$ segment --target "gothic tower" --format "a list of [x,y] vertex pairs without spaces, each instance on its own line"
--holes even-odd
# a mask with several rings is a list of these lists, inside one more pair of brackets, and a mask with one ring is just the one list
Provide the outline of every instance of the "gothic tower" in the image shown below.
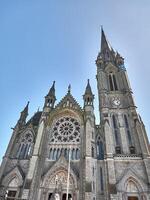
[[[128,79],[123,57],[117,52],[115,52],[108,42],[104,33],[102,28],[101,35],[101,49],[96,61],[97,69],[97,83],[99,100],[100,122],[100,126],[103,132],[102,135],[104,142],[100,148],[100,152],[102,152],[105,145],[105,159],[104,157],[106,167],[105,172],[107,171],[105,182],[105,190],[106,199],[112,198],[113,199],[127,199],[127,196],[133,195],[132,199],[138,199],[137,193],[141,189],[137,187],[135,194],[130,193],[128,194],[129,187],[129,183],[133,184],[135,182],[145,185],[144,190],[149,191],[150,175],[149,144],[143,123],[141,119],[138,115],[136,111],[136,107],[133,99],[131,87]],[[145,197],[141,195],[139,199],[144,199]],[[141,177],[145,178],[144,183]],[[125,185],[127,188],[126,190]]]
[[95,123],[94,104],[94,95],[91,88],[89,79],[83,97],[83,106],[80,106],[72,94],[70,84],[66,94],[56,105],[55,80],[45,98],[45,102],[42,111],[38,111],[27,121],[29,102],[24,108],[16,125],[13,129],[12,137],[11,138],[0,168],[0,199],[15,200],[84,200],[146,200],[150,199],[150,160],[149,143],[143,122],[137,113],[135,104],[133,99],[131,87],[128,79],[123,57],[110,46],[102,28],[101,33],[101,48],[96,61],[97,71],[97,82],[99,105],[100,121],[98,125]]

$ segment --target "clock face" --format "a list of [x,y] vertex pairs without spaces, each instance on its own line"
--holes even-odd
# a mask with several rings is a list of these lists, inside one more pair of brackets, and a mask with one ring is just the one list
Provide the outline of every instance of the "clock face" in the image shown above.
[[120,103],[120,98],[118,97],[114,97],[116,98],[113,98],[112,102],[115,106],[119,106],[121,102]]

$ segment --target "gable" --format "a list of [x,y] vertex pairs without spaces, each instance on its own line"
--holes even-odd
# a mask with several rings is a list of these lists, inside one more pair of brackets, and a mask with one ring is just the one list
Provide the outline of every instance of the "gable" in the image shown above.
[[13,169],[3,178],[2,183],[3,185],[7,186],[11,183],[12,184],[16,183],[17,184],[16,187],[18,187],[22,185],[23,183],[23,173],[20,168],[16,166],[14,169]]
[[68,108],[75,109],[73,110],[78,110],[82,112],[82,109],[78,103],[73,96],[69,93],[67,93],[67,95],[63,98],[62,99],[56,106],[55,109]]

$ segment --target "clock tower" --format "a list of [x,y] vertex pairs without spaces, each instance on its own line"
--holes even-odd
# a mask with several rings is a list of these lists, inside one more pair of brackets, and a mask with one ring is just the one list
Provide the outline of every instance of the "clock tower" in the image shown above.
[[[103,134],[105,142],[105,153],[107,166],[108,180],[108,193],[115,194],[117,189],[116,185],[118,177],[116,173],[117,169],[117,164],[119,167],[119,159],[121,163],[123,158],[131,158],[130,162],[133,157],[141,157],[145,158],[145,165],[148,173],[148,165],[146,159],[149,155],[149,143],[147,137],[143,128],[142,122],[139,116],[136,111],[136,108],[132,94],[132,90],[129,82],[126,69],[124,63],[124,59],[117,51],[116,53],[107,40],[104,32],[102,28],[101,33],[101,48],[100,52],[97,57],[96,63],[97,67],[97,82],[99,101],[100,124],[103,129]],[[149,180],[150,182],[150,176],[148,176]],[[118,167],[118,172],[120,169]]]
[[124,64],[124,60],[118,52],[116,53],[110,45],[107,40],[103,30],[102,29],[101,40],[101,51],[98,55],[96,62],[97,66],[97,78],[98,88],[99,100],[100,118],[102,123],[107,119],[114,130],[114,133],[112,133],[112,142],[113,147],[110,153],[111,155],[116,154],[128,154],[137,152],[141,154],[141,149],[139,149],[139,141],[135,142],[136,138],[136,133],[134,133],[134,129],[131,128],[134,120],[137,116],[135,108],[136,108],[133,100],[131,87],[130,86]]

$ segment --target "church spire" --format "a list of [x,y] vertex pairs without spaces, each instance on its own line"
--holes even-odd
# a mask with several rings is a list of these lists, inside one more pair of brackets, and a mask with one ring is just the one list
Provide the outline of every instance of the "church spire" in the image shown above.
[[107,50],[110,51],[112,50],[112,48],[107,40],[104,32],[103,27],[101,27],[101,52],[103,52]]
[[46,107],[53,108],[54,106],[55,100],[56,102],[55,89],[55,81],[53,81],[53,84],[48,93],[45,97],[45,103],[44,107]]
[[109,43],[104,32],[103,28],[101,26],[101,47],[99,55],[98,53],[97,61],[98,63],[102,63],[111,62],[114,64],[115,63],[115,59],[116,53],[115,52]]

